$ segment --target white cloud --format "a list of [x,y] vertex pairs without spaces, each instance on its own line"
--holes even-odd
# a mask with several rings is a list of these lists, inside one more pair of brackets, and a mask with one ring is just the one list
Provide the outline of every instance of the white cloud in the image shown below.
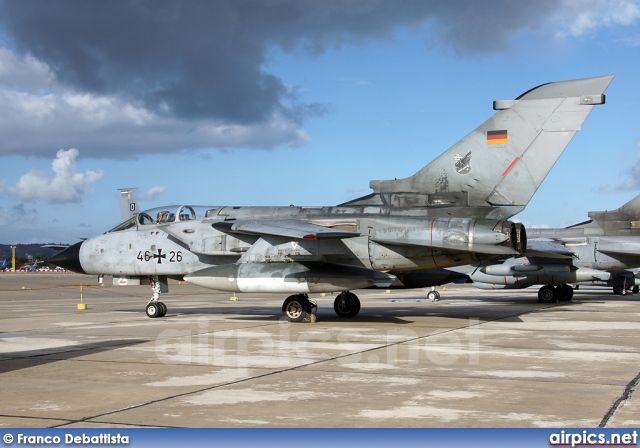
[[640,2],[637,0],[563,0],[563,9],[559,12],[563,18],[564,23],[562,27],[561,35],[580,36],[594,31],[601,28],[610,27],[617,25],[627,26],[631,25],[640,18]]
[[166,189],[166,187],[162,186],[155,186],[151,188],[146,192],[140,195],[140,199],[146,201],[152,201],[161,196],[165,193]]
[[46,155],[50,147],[82,147],[84,157],[115,158],[131,158],[141,154],[173,152],[184,149],[197,149],[212,148],[225,149],[246,147],[264,149],[270,149],[279,146],[298,147],[310,141],[308,135],[298,128],[297,123],[276,112],[266,121],[251,125],[229,124],[214,120],[200,119],[189,120],[153,112],[138,104],[128,102],[120,97],[79,92],[56,82],[47,65],[30,57],[21,59],[6,48],[0,48],[0,117],[0,139],[3,143],[0,148],[0,157],[4,154]]
[[39,92],[48,89],[52,88],[56,85],[55,81],[55,77],[47,65],[31,56],[21,58],[6,48],[0,48],[0,86],[19,91]]
[[634,35],[632,36],[628,36],[617,40],[616,42],[632,47],[640,47],[640,35]]
[[76,160],[79,154],[78,149],[71,149],[67,150],[61,149],[57,153],[52,165],[53,175],[39,170],[33,170],[23,175],[15,186],[10,190],[11,194],[24,201],[36,200],[40,199],[55,203],[79,202],[86,191],[104,175],[102,170],[95,171],[87,170],[84,174],[76,172],[77,165]]
[[233,125],[204,120],[185,121],[175,118],[161,116],[117,98],[68,92],[43,95],[0,89],[0,103],[4,104],[0,111],[0,138],[3,142],[0,155],[18,152],[31,155],[41,155],[52,146],[73,146],[92,149],[83,153],[86,157],[117,158],[130,158],[140,154],[164,153],[185,149],[217,148],[221,149],[250,147],[264,149],[280,146],[298,147],[308,142],[310,138],[304,131],[297,129],[297,125],[279,114],[274,114],[268,122],[252,125]]

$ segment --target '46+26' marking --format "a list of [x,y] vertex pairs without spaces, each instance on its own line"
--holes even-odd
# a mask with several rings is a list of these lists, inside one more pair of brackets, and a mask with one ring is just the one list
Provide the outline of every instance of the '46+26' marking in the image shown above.
[[157,260],[157,264],[162,264],[162,260],[165,260],[171,263],[177,262],[181,262],[183,256],[182,251],[170,251],[169,254],[165,254],[162,249],[158,249],[156,254],[149,251],[139,251],[139,252],[136,258],[141,261],[145,261],[147,262],[151,260]]

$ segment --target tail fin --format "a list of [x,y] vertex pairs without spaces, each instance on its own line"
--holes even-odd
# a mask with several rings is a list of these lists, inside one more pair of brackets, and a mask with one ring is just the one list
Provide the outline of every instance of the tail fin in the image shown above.
[[138,214],[137,204],[136,200],[134,196],[134,191],[137,187],[135,188],[125,188],[117,189],[121,192],[120,205],[120,209],[122,222],[126,221],[132,217]]
[[603,229],[603,235],[609,236],[640,235],[640,194],[616,210],[600,212],[589,212],[588,215],[591,220],[589,227],[597,227]]
[[370,182],[375,193],[342,205],[380,205],[390,213],[416,212],[416,208],[438,207],[421,213],[429,215],[443,213],[450,215],[508,217],[523,210],[594,106],[605,102],[604,92],[614,76],[601,77],[544,84],[526,92],[514,100],[494,101],[495,115],[414,175],[404,179]]
[[531,229],[527,228],[527,236],[531,238],[539,237],[550,238],[572,238],[594,236],[640,236],[640,194],[622,206],[617,209],[610,211],[593,211],[588,213],[590,220],[561,229]]

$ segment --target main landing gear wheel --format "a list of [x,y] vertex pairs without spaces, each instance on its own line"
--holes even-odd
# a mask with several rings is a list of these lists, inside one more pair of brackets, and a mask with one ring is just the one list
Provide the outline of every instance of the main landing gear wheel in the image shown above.
[[632,287],[632,293],[636,294],[640,292],[640,286],[636,286],[638,285]]
[[549,285],[545,285],[540,288],[538,292],[538,296],[539,302],[546,303],[556,303],[558,300],[558,296],[553,286]]
[[572,299],[574,292],[570,285],[564,284],[560,286],[556,290],[559,294],[558,300],[562,301],[569,301]]
[[614,286],[613,289],[614,294],[621,295],[625,295],[626,293],[626,291],[624,287],[620,286]]
[[433,302],[438,301],[440,298],[440,293],[437,291],[429,291],[427,294],[427,299]]
[[153,301],[147,305],[146,309],[146,313],[148,317],[153,318],[164,317],[167,312],[167,307],[163,302],[159,302]]
[[351,318],[356,316],[359,312],[361,307],[359,298],[354,294],[350,292],[343,292],[337,296],[334,302],[334,310],[339,317],[344,318]]
[[282,306],[283,315],[287,318],[289,322],[301,322],[306,319],[308,319],[311,312],[312,305],[307,296],[302,294],[297,295],[292,295],[285,300]]

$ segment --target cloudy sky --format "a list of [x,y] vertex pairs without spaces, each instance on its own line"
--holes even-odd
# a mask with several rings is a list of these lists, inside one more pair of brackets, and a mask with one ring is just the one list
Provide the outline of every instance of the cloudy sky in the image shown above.
[[616,74],[603,107],[596,107],[526,209],[516,217],[529,225],[564,226],[585,220],[588,211],[616,208],[640,193],[640,0],[534,0],[520,3],[507,0],[348,0],[307,0],[125,1],[93,2],[76,0],[0,0],[0,226],[0,244],[40,242],[69,243],[107,231],[119,221],[119,187],[136,187],[142,208],[181,203],[204,205],[333,205],[369,193],[369,180],[410,176],[493,114],[492,100],[510,99],[544,82]]

